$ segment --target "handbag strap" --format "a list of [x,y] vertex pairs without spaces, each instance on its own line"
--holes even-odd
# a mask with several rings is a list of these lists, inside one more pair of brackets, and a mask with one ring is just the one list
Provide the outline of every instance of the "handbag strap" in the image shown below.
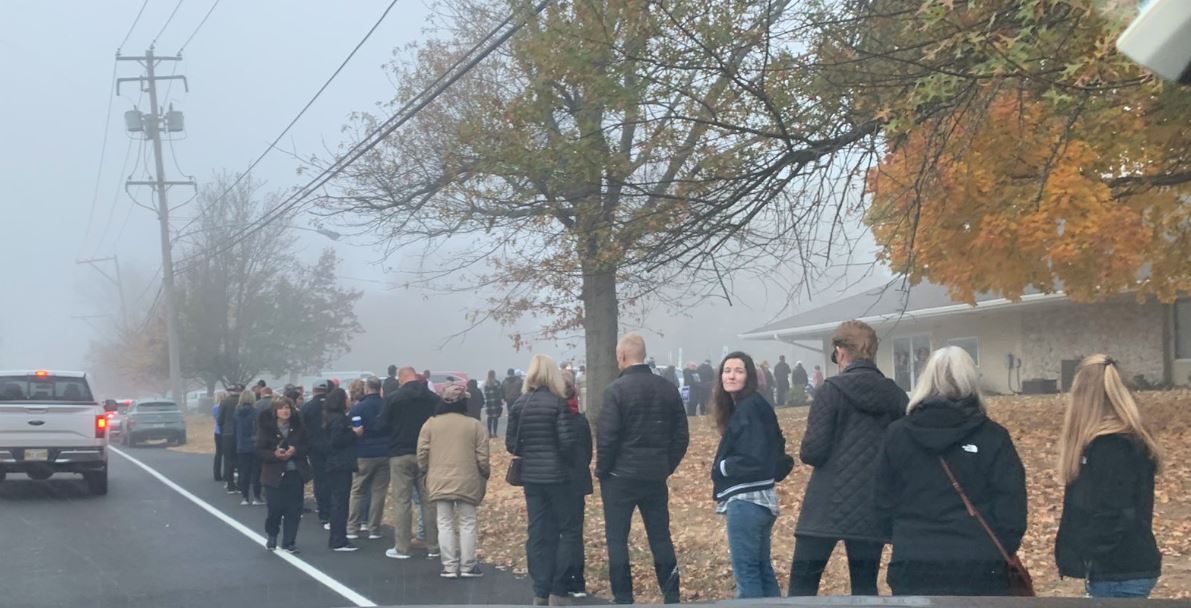
[[938,458],[939,462],[950,481],[952,487],[961,499],[967,510],[968,514],[976,519],[996,547],[1004,560],[1008,563],[1012,563],[1014,559],[1006,550],[1001,542],[986,521],[967,496],[945,459],[941,454]]

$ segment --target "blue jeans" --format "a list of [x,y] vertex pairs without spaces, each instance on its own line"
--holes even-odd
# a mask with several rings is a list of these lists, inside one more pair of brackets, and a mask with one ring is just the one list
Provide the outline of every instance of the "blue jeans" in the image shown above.
[[776,518],[769,509],[743,500],[735,500],[728,503],[726,512],[727,530],[732,567],[737,589],[736,598],[781,597],[771,560],[771,532]]
[[1119,581],[1087,581],[1084,586],[1088,596],[1095,598],[1148,598],[1158,579],[1138,579]]

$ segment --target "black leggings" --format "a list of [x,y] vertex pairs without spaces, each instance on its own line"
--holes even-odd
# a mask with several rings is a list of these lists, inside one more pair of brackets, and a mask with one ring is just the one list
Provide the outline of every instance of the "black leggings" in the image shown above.
[[487,419],[487,425],[488,431],[491,436],[496,436],[498,432],[500,417],[498,416],[489,416]]
[[804,536],[796,536],[794,555],[790,571],[789,596],[817,596],[823,572],[838,542],[843,540],[847,554],[850,578],[850,588],[852,596],[877,596],[877,581],[883,544],[878,542]]

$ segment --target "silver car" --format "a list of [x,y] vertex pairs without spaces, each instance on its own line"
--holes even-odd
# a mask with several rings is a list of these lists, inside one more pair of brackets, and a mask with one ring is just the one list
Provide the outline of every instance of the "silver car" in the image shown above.
[[132,447],[143,441],[158,439],[164,439],[175,445],[184,445],[187,439],[185,419],[179,407],[174,401],[159,399],[141,399],[133,402],[123,415],[119,416],[119,423],[112,427],[123,445]]

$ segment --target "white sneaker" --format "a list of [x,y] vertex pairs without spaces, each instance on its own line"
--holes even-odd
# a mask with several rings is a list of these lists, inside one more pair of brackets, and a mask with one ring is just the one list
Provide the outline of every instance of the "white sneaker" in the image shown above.
[[444,570],[440,573],[440,577],[448,579],[456,579],[460,576],[458,572],[449,570]]
[[331,527],[329,522],[323,524],[323,529],[327,531],[328,531],[332,528]]
[[384,538],[381,534],[370,533],[368,536],[369,541],[370,540],[376,540]]
[[462,571],[460,574],[463,578],[479,578],[485,576],[477,564],[470,569]]
[[365,524],[361,524],[358,529],[362,532],[367,532],[369,529],[367,525]]
[[391,548],[385,551],[385,556],[389,558],[403,560],[412,558],[410,555],[398,552],[395,548]]
[[349,540],[356,540],[360,537],[359,536],[358,534],[352,534],[348,533],[350,534],[346,534],[345,538]]
[[250,500],[242,499],[240,503],[241,506],[250,506],[251,504]]

